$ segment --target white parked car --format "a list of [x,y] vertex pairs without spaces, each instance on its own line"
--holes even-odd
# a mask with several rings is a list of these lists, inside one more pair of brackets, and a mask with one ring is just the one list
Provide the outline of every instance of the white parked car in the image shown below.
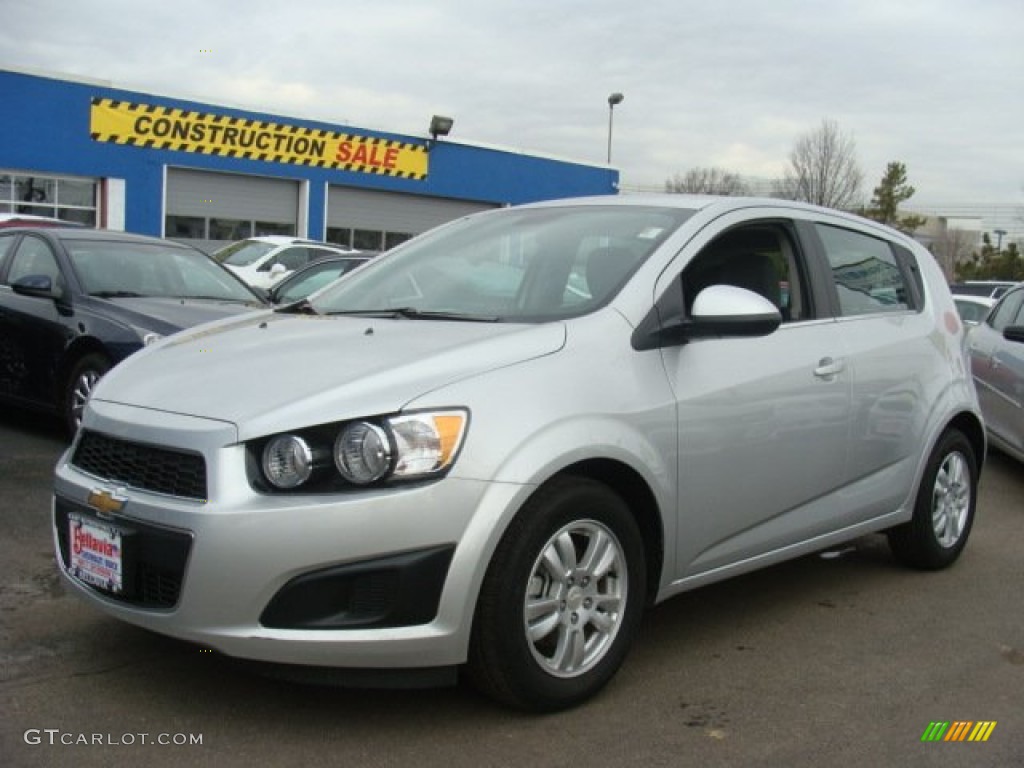
[[235,656],[274,663],[298,675],[333,666],[332,676],[438,683],[463,667],[485,692],[514,707],[547,711],[580,703],[609,681],[625,658],[646,607],[686,590],[883,531],[897,560],[923,570],[948,567],[969,540],[986,442],[960,320],[934,257],[906,235],[858,217],[781,200],[633,195],[558,201],[486,212],[453,221],[383,254],[305,301],[180,333],[135,354],[100,381],[85,409],[83,428],[56,468],[53,520],[58,564],[71,591],[113,617]]
[[953,294],[954,303],[961,318],[967,325],[975,325],[985,319],[998,300],[990,297],[965,294]]
[[232,243],[213,253],[212,257],[233,272],[250,286],[267,290],[296,270],[327,256],[354,254],[358,251],[327,243],[286,236],[259,236]]

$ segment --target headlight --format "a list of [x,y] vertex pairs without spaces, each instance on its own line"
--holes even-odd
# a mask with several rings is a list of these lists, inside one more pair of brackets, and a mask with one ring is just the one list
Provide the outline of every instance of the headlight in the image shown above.
[[427,475],[442,471],[450,465],[460,445],[465,425],[465,413],[461,411],[426,412],[394,417],[387,421],[395,436],[397,458],[394,475],[400,477]]
[[387,433],[381,428],[369,422],[356,422],[344,428],[336,441],[334,451],[335,464],[343,477],[350,482],[359,485],[369,484],[381,478],[391,468],[391,448]]
[[284,489],[296,488],[310,478],[313,467],[313,454],[307,442],[300,437],[293,435],[282,435],[271,440],[263,450],[262,465],[265,476],[274,486]]
[[282,490],[304,489],[313,492],[339,491],[346,485],[364,486],[394,480],[415,480],[443,474],[453,464],[463,440],[468,421],[468,413],[460,408],[399,414],[305,428],[294,433],[279,435],[254,443],[253,459],[258,458],[263,480],[255,480],[257,485]]

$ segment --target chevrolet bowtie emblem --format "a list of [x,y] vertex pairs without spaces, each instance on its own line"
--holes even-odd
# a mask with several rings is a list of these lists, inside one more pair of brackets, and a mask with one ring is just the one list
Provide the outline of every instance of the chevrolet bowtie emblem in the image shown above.
[[126,499],[122,497],[115,496],[115,494],[109,491],[100,489],[93,489],[89,494],[87,501],[88,505],[96,509],[100,516],[109,517],[114,513],[119,512],[123,509]]

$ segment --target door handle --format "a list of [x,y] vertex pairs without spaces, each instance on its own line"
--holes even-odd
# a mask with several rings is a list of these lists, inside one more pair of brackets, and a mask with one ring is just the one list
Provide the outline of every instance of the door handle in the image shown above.
[[814,370],[814,376],[821,379],[827,380],[831,380],[841,373],[845,370],[845,363],[841,360],[836,360],[830,357],[824,357],[819,361],[817,366]]

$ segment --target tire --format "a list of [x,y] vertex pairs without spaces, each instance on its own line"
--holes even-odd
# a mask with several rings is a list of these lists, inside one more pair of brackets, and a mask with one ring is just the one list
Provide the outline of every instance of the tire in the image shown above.
[[81,421],[84,406],[96,383],[111,367],[110,360],[100,353],[90,353],[83,356],[72,368],[64,387],[61,412],[68,435],[73,437],[77,431]]
[[944,434],[934,449],[922,478],[911,521],[888,531],[890,548],[897,559],[907,565],[924,570],[935,570],[947,567],[956,561],[966,544],[975,516],[978,478],[977,459],[970,443],[960,430],[951,429]]
[[625,502],[605,485],[589,479],[567,477],[555,479],[531,497],[504,534],[485,575],[476,609],[467,668],[478,689],[505,705],[529,711],[554,711],[571,707],[594,695],[614,676],[627,654],[642,616],[646,592],[646,571],[643,545],[638,526]]

